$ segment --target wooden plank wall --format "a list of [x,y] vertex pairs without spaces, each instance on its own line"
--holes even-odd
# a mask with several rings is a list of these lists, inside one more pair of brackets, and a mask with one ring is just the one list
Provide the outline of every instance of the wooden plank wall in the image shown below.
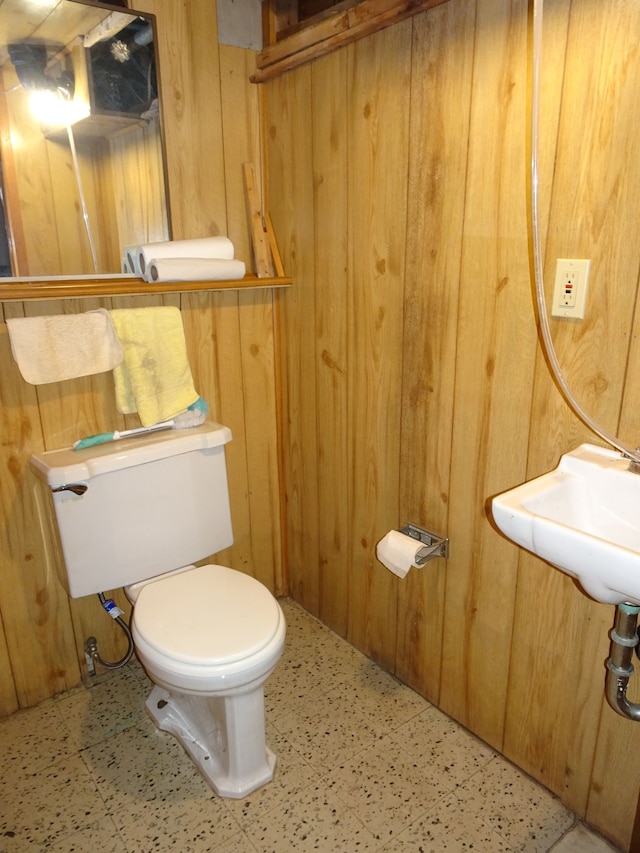
[[[70,601],[55,578],[57,553],[40,529],[39,501],[27,463],[31,452],[68,445],[78,436],[136,424],[116,413],[111,375],[107,374],[36,387],[24,383],[12,358],[5,322],[0,325],[0,577],[0,716],[33,704],[78,683],[82,675],[84,638],[96,635],[102,656],[113,660],[125,651],[122,635],[102,610],[96,596]],[[2,304],[3,317],[81,312],[98,307],[123,307],[174,304],[182,309],[191,366],[198,391],[209,401],[212,416],[230,427],[234,437],[227,451],[235,545],[222,556],[227,564],[256,576],[275,592],[283,592],[279,507],[278,450],[276,438],[276,374],[273,294],[268,290],[165,296],[154,295],[113,299],[85,299]],[[235,243],[236,255],[252,267],[242,179],[242,162],[260,165],[258,89],[247,81],[255,60],[251,51],[218,46],[215,6],[206,0],[177,4],[164,0],[141,0],[137,8],[157,15],[173,235],[176,239],[227,233]],[[118,603],[127,608],[122,591],[115,592]]]
[[[489,497],[556,465],[560,455],[585,440],[600,443],[570,412],[551,381],[536,337],[527,231],[528,116],[530,63],[525,0],[454,0],[267,83],[270,207],[285,265],[296,283],[283,305],[284,446],[287,511],[286,541],[291,592],[300,603],[558,794],[570,807],[623,848],[631,844],[640,780],[640,727],[609,710],[602,693],[614,608],[591,601],[564,575],[505,541],[490,522]],[[583,323],[551,321],[560,361],[577,397],[600,422],[635,447],[640,429],[636,389],[640,356],[635,318],[640,252],[636,210],[640,177],[636,120],[640,73],[636,36],[640,29],[640,7],[632,0],[611,4],[562,0],[545,9],[540,146],[540,218],[549,293],[558,256],[593,259],[587,318]],[[375,541],[407,520],[450,536],[451,556],[399,580],[374,559]]]

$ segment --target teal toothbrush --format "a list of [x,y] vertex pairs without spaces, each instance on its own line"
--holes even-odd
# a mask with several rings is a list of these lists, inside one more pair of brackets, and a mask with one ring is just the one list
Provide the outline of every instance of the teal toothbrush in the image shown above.
[[128,430],[108,432],[85,437],[75,442],[72,446],[72,450],[78,450],[96,445],[112,442],[124,438],[132,436],[146,434],[161,430],[174,429],[185,429],[197,426],[204,422],[209,412],[208,403],[200,396],[196,401],[189,406],[186,411],[176,415],[173,419],[157,423],[150,426],[145,426]]
[[158,423],[148,427],[141,427],[128,430],[108,432],[85,437],[74,442],[72,446],[72,450],[78,450],[96,445],[112,442],[124,438],[141,434],[147,434],[156,431],[170,429],[174,427],[174,421],[167,421]]

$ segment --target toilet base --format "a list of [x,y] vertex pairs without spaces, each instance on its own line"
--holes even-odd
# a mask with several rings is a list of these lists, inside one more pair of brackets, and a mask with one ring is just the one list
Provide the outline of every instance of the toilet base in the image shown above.
[[205,780],[220,797],[241,798],[267,783],[273,778],[276,758],[265,743],[264,726],[264,700],[262,687],[239,695],[209,697],[176,693],[155,685],[145,704],[148,713],[158,728],[171,734],[180,742]]

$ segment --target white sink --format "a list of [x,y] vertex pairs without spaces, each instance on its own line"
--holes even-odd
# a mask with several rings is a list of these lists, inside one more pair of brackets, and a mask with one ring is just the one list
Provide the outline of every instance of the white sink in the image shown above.
[[601,602],[612,604],[629,603],[640,606],[640,474],[628,471],[629,461],[616,452],[585,443],[562,457],[556,469],[492,499],[492,513],[498,527],[512,541],[542,558],[577,580],[588,595]]

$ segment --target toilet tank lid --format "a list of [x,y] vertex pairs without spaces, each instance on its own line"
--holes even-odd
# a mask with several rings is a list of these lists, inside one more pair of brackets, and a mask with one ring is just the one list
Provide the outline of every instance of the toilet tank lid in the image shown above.
[[30,462],[35,473],[51,487],[87,481],[94,476],[155,461],[188,452],[218,447],[230,441],[232,437],[229,427],[208,421],[200,426],[182,430],[165,430],[131,437],[89,447],[75,451],[70,448],[42,452],[32,455]]

